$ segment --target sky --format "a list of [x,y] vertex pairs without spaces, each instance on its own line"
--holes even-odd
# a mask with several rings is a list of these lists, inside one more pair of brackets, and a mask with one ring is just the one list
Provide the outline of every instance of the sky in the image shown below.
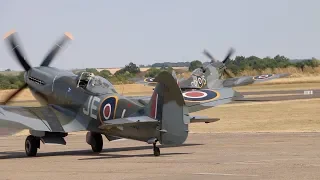
[[[97,0],[93,1],[83,0],[1,0],[0,11],[0,36],[14,29],[18,34],[23,51],[32,66],[38,66],[42,60],[58,39],[66,32],[72,33],[74,40],[67,45],[57,56],[50,66],[66,69],[102,67],[100,68],[122,67],[130,62],[147,65],[157,62],[173,62],[199,60],[203,62],[209,61],[202,53],[205,48],[217,59],[222,60],[230,47],[235,49],[234,57],[239,55],[248,56],[254,55],[259,57],[283,55],[292,59],[309,58],[313,57],[320,58],[320,0],[267,0],[263,1],[253,0],[172,0],[153,1],[147,0]],[[5,42],[0,42],[0,69],[23,70],[11,53]]]

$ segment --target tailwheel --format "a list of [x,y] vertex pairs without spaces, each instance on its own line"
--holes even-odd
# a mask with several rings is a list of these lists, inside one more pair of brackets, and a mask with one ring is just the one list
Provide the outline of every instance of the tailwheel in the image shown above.
[[154,143],[153,146],[153,150],[154,156],[160,156],[160,148],[156,146],[156,143]]
[[103,142],[102,135],[99,133],[92,133],[92,138],[91,147],[94,153],[95,152],[101,152],[103,147]]
[[30,135],[26,138],[25,143],[25,151],[28,157],[29,156],[36,156],[37,152],[37,149],[40,148],[40,139],[34,136]]

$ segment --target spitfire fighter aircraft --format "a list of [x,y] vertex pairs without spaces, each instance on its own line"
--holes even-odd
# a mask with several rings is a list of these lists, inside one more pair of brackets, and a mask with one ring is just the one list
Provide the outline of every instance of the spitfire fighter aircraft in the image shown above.
[[[224,60],[220,62],[214,59],[209,52],[205,51],[203,52],[207,57],[211,59],[210,63],[204,67],[203,66],[194,70],[191,75],[188,79],[177,79],[174,71],[172,72],[174,77],[176,78],[179,85],[181,89],[199,88],[208,89],[227,87],[232,87],[241,86],[258,83],[284,77],[289,76],[289,74],[268,74],[255,76],[251,76],[233,77],[227,69],[226,64],[230,59],[230,56],[233,54],[234,50],[230,49],[227,55]],[[154,87],[153,78],[145,78],[143,82],[138,82],[140,83],[146,84]],[[226,79],[222,79],[223,75],[230,77]]]
[[[153,145],[153,152],[155,156],[160,156],[160,150],[156,145],[157,141],[162,144],[177,145],[184,143],[188,135],[188,124],[196,122],[216,122],[219,118],[208,118],[188,115],[192,112],[230,102],[238,95],[230,87],[217,90],[207,90],[190,91],[182,93],[174,78],[167,72],[162,72],[153,80],[157,83],[152,95],[147,102],[136,98],[132,98],[118,94],[113,85],[106,79],[87,72],[77,75],[71,72],[49,66],[63,45],[73,37],[67,32],[44,59],[39,67],[31,67],[22,52],[17,40],[17,33],[11,32],[5,36],[5,40],[8,44],[11,51],[25,71],[24,76],[25,84],[8,97],[0,107],[0,129],[9,129],[10,134],[25,129],[29,129],[30,134],[25,141],[25,151],[27,156],[36,156],[37,151],[40,147],[40,141],[44,144],[55,144],[66,145],[65,137],[72,132],[87,131],[86,141],[91,147],[93,152],[100,152],[103,148],[103,135],[110,141],[123,138],[146,142]],[[12,106],[6,104],[27,86],[41,105],[37,107]]]

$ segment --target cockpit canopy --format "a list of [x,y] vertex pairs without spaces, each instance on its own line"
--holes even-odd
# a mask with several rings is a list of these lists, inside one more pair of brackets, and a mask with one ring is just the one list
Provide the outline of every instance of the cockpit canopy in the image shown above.
[[84,72],[79,75],[78,82],[78,87],[82,87],[83,88],[89,92],[96,94],[117,93],[114,88],[112,84],[107,80],[104,78],[100,76],[96,76],[92,73],[86,72]]
[[199,76],[203,75],[203,73],[204,73],[202,68],[196,68],[192,73],[192,75]]
[[93,76],[89,81],[86,89],[91,92],[94,93],[102,94],[111,93],[116,93],[116,92],[113,86],[109,81],[104,78],[100,76]]

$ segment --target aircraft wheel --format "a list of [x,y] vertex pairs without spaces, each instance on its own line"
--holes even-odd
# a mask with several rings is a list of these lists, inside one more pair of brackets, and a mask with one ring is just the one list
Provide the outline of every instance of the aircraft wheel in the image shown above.
[[37,152],[37,150],[40,146],[40,139],[34,136],[30,135],[26,138],[25,143],[25,149],[27,156],[36,156]]
[[160,148],[159,147],[155,147],[153,150],[154,152],[154,156],[160,156]]
[[103,142],[102,135],[99,133],[92,133],[92,141],[91,145],[93,152],[101,152],[103,147]]
[[154,142],[153,147],[154,156],[160,156],[160,148],[156,146],[156,142],[155,144]]

